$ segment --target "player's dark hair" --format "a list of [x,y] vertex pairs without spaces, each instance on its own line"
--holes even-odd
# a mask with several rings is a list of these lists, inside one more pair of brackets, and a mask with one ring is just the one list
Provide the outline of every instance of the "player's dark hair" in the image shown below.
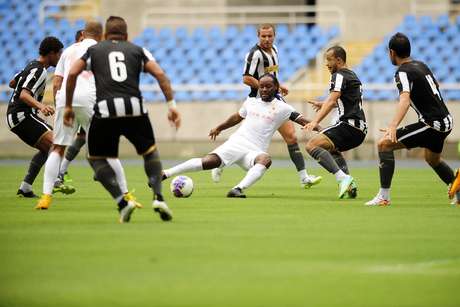
[[84,33],[85,31],[85,36],[98,37],[102,36],[103,32],[103,28],[101,23],[96,21],[89,21],[85,24]]
[[75,34],[75,42],[78,42],[82,36],[83,35],[82,31],[83,33],[83,29],[78,30]]
[[405,34],[398,32],[392,36],[389,41],[388,47],[389,49],[394,51],[398,57],[402,58],[406,58],[410,56],[411,52],[411,47],[409,39]]
[[127,31],[127,24],[125,20],[121,17],[117,16],[111,16],[106,20],[105,29],[106,35],[121,35],[125,36],[128,34]]
[[275,75],[274,75],[270,73],[266,73],[262,75],[259,79],[259,80],[263,79],[261,78],[270,77],[273,81],[277,89],[278,87],[279,89],[279,82]]
[[276,36],[276,29],[274,24],[268,23],[262,23],[264,24],[260,24],[257,29],[257,33],[258,35],[260,34],[260,30],[263,29],[271,29],[269,28],[273,29],[273,32]]
[[59,39],[55,37],[49,36],[50,37],[45,37],[40,44],[39,51],[40,56],[45,56],[52,52],[58,52],[64,47],[62,43]]
[[346,52],[344,48],[340,46],[336,45],[337,46],[333,46],[327,49],[327,51],[333,51],[334,56],[337,58],[338,58],[342,59],[345,64],[346,62]]

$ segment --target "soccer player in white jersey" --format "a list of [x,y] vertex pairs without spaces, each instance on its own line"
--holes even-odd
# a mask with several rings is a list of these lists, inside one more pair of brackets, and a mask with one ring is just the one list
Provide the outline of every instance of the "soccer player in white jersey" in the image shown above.
[[309,122],[291,106],[278,97],[279,85],[277,78],[271,74],[264,74],[259,81],[259,89],[260,97],[248,97],[238,112],[230,116],[227,120],[210,131],[209,136],[213,141],[223,131],[242,122],[239,128],[226,142],[204,157],[191,159],[183,163],[163,171],[163,179],[186,172],[214,169],[214,168],[236,164],[248,171],[246,176],[228,192],[227,197],[245,198],[244,190],[248,188],[260,179],[271,164],[271,159],[267,151],[274,132],[289,119],[303,126]]
[[[91,118],[96,97],[94,75],[90,72],[86,72],[79,76],[77,83],[77,90],[75,93],[75,107],[76,121],[72,128],[64,125],[63,118],[65,103],[65,87],[60,87],[66,80],[70,69],[73,63],[83,55],[89,47],[94,45],[101,40],[103,32],[102,25],[97,22],[88,22],[83,32],[83,40],[68,47],[63,53],[56,67],[53,91],[56,103],[56,114],[55,118],[53,144],[49,155],[45,165],[43,189],[43,194],[36,206],[36,209],[48,209],[51,204],[53,192],[61,192],[65,194],[70,194],[75,192],[75,188],[71,186],[62,184],[54,188],[57,179],[66,146],[70,146],[72,143],[79,126],[87,129]],[[123,169],[118,159],[112,159],[109,162],[116,171],[117,175],[117,179],[122,187],[123,192],[128,193],[127,189],[125,177]]]

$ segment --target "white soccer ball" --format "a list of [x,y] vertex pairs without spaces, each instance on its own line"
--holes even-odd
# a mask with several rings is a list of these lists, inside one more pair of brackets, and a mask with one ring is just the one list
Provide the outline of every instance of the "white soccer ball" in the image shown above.
[[183,197],[188,197],[192,194],[194,186],[191,178],[186,176],[180,175],[182,176],[177,176],[171,181],[170,185],[170,189],[174,196],[182,198]]

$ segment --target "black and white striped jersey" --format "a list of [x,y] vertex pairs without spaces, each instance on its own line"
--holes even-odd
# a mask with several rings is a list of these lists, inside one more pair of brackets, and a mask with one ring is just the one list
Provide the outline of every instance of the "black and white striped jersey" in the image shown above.
[[[276,47],[277,46],[273,46],[271,54],[265,51],[257,44],[256,44],[245,57],[245,63],[243,76],[247,75],[253,77],[258,80],[262,75],[266,73],[270,73],[277,77],[278,77],[279,68],[278,57],[278,51]],[[257,97],[258,89],[256,88],[251,88],[251,93],[250,91],[249,97]]]
[[330,92],[339,92],[341,93],[337,103],[337,109],[339,121],[346,123],[365,132],[367,131],[367,125],[362,105],[362,86],[361,82],[355,73],[351,69],[343,68],[332,74],[330,84]]
[[452,130],[453,126],[453,119],[446,106],[441,95],[438,82],[429,68],[423,62],[417,61],[411,61],[402,64],[395,73],[395,82],[400,94],[403,92],[410,92],[411,106],[417,113],[420,121],[436,130],[443,132]]
[[139,116],[147,113],[142,102],[142,96],[139,87],[140,74],[144,69],[144,64],[150,61],[156,61],[150,53],[145,49],[127,41],[106,40],[90,47],[82,58],[87,64],[87,69],[92,71],[95,77],[96,91],[96,103],[94,107],[94,116],[103,118],[114,117]]
[[[47,73],[46,69],[42,63],[36,60],[29,63],[23,70],[14,76],[16,82],[16,86],[10,99],[7,111],[8,114],[19,113],[36,113],[36,110],[21,100],[20,95],[22,89],[27,89],[36,100],[40,102],[42,101],[46,85]],[[21,121],[14,122],[15,126]]]

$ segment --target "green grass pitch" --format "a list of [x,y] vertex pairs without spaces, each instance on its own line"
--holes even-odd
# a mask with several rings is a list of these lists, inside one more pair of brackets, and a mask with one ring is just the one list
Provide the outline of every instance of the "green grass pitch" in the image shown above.
[[[144,208],[135,212],[130,224],[118,224],[115,207],[106,191],[91,179],[93,175],[87,166],[71,166],[71,174],[78,192],[69,196],[57,195],[49,211],[34,211],[35,200],[16,198],[15,193],[26,165],[0,166],[0,306],[16,307],[55,306],[200,306],[354,306],[415,306],[460,306],[460,208],[448,204],[445,187],[430,169],[397,169],[390,207],[367,208],[362,204],[373,196],[378,187],[378,168],[352,169],[360,188],[357,200],[336,200],[337,189],[334,178],[320,169],[313,170],[324,177],[322,184],[309,190],[301,190],[295,171],[291,168],[272,168],[263,179],[247,191],[248,199],[226,199],[225,194],[244,174],[239,168],[226,169],[221,184],[211,183],[209,171],[190,174],[196,184],[194,194],[188,199],[174,199],[169,191],[169,179],[164,187],[168,202],[175,214],[173,223],[163,223],[151,210],[151,194],[146,185],[141,164],[126,166],[128,181]],[[42,178],[41,174],[34,190],[40,193]]]

